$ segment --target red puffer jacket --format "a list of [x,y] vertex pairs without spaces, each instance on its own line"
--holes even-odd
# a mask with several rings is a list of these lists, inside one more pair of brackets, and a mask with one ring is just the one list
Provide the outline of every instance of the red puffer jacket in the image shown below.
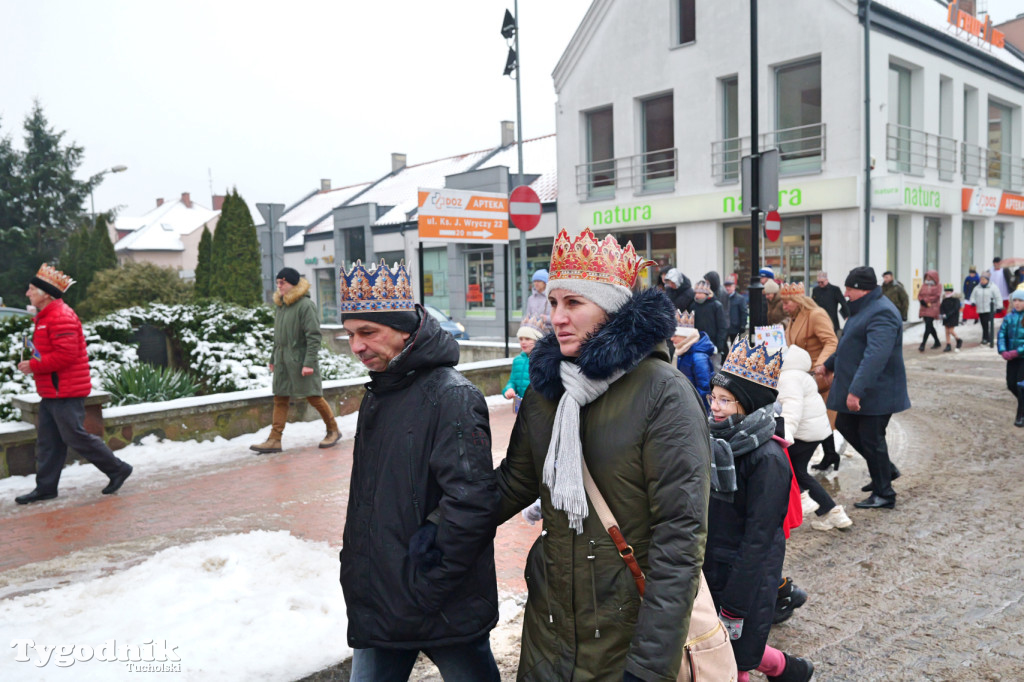
[[60,299],[56,299],[43,308],[36,316],[33,342],[40,357],[33,356],[30,361],[30,367],[34,377],[38,394],[44,398],[87,397],[92,389],[85,339],[81,323],[75,312]]

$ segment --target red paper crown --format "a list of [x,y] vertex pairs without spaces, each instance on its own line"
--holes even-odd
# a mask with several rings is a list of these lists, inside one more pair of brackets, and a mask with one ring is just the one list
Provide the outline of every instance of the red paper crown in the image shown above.
[[558,234],[555,240],[549,270],[549,281],[560,280],[580,280],[621,286],[631,290],[640,270],[657,263],[638,257],[631,242],[627,242],[626,247],[621,247],[613,236],[609,235],[602,241],[597,240],[588,226],[575,238],[570,238],[564,227]]
[[804,282],[797,282],[795,283],[783,283],[780,287],[780,295],[784,298],[802,297],[806,295],[805,290]]

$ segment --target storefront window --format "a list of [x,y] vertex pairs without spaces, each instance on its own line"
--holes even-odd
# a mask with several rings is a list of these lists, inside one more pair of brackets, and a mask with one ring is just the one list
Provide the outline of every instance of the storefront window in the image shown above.
[[423,248],[423,302],[444,310],[450,310],[450,300],[447,286],[448,270],[447,248],[443,247]]
[[929,217],[925,217],[925,256],[924,271],[934,270],[938,271],[939,251],[939,235],[941,222],[939,218]]
[[[781,236],[774,242],[765,240],[762,233],[761,250],[761,262],[756,268],[771,267],[777,278],[787,282],[804,282],[808,285],[822,266],[821,253],[821,215],[783,218]],[[726,275],[736,272],[739,276],[738,288],[742,291],[746,290],[751,276],[751,239],[749,223],[733,223],[725,226],[725,252]]]
[[[539,269],[548,269],[550,264],[552,241],[546,238],[542,240],[535,240],[534,243],[527,241],[527,278],[532,288],[532,274]],[[510,243],[511,302],[512,316],[521,315],[523,305],[522,300],[520,268],[520,249],[518,243]]]
[[494,313],[495,303],[494,268],[493,250],[490,246],[484,249],[467,249],[464,254],[467,289],[466,294],[466,309],[471,315],[473,311]]
[[[379,264],[382,260],[389,267],[394,267],[395,264],[404,262],[405,256],[404,251],[391,251],[389,252],[376,252],[374,260]],[[407,269],[409,269],[410,264],[406,263]]]
[[315,275],[317,290],[317,303],[322,323],[336,323],[338,319],[338,288],[336,279],[335,268],[315,269]]
[[899,281],[898,256],[899,230],[899,215],[890,213],[887,217],[887,239],[886,270],[893,272],[893,276],[895,280]]
[[963,220],[962,225],[961,273],[960,280],[961,285],[969,272],[969,268],[974,264],[974,221],[968,220]]
[[994,224],[994,255],[1005,259],[1009,254],[1005,253],[1006,243],[1006,235],[1008,223],[998,222]]

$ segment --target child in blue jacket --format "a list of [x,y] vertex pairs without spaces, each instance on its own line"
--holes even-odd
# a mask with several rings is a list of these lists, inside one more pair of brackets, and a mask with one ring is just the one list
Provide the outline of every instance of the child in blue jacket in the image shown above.
[[1007,361],[1006,374],[1007,388],[1017,397],[1017,410],[1014,425],[1018,427],[1024,427],[1024,285],[1011,293],[1010,308],[1003,320],[998,335],[998,350],[1003,359]]
[[547,328],[549,318],[545,315],[525,317],[516,333],[522,351],[513,361],[510,377],[502,393],[506,399],[522,399],[530,383],[529,372],[529,356],[532,351],[536,341],[541,339],[543,335],[543,330]]
[[694,315],[690,312],[677,314],[677,326],[671,341],[675,347],[677,368],[687,377],[697,390],[706,413],[708,409],[707,396],[711,391],[710,380],[714,373],[713,357],[717,350],[707,333],[698,331],[694,326]]

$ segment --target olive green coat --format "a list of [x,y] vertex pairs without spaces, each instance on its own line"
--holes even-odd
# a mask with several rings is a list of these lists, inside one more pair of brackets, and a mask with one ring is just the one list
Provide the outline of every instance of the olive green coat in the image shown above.
[[[298,398],[323,395],[318,360],[321,338],[317,309],[308,294],[311,284],[303,277],[299,282],[282,297],[280,293],[273,294],[276,311],[274,333],[274,346],[271,358],[273,369],[273,394],[277,396],[288,396]],[[314,371],[310,376],[302,376],[302,367],[311,367]]]
[[[579,536],[569,526],[565,513],[553,507],[548,487],[542,484],[543,468],[558,403],[551,394],[552,375],[557,376],[561,358],[554,334],[539,341],[531,357],[531,384],[520,409],[506,457],[497,471],[503,520],[540,497],[545,529],[529,552],[525,573],[529,593],[524,620],[518,680],[621,681],[625,669],[644,680],[676,680],[693,601],[697,592],[706,536],[711,454],[705,413],[691,384],[669,362],[663,343],[652,353],[650,344],[639,358],[597,360],[611,368],[634,366],[602,395],[581,410],[580,427],[582,449],[589,468],[647,578],[644,600],[591,504]],[[585,349],[617,326],[612,320],[584,345]],[[633,346],[617,338],[604,349]],[[583,352],[578,363],[587,376],[588,364]]]

